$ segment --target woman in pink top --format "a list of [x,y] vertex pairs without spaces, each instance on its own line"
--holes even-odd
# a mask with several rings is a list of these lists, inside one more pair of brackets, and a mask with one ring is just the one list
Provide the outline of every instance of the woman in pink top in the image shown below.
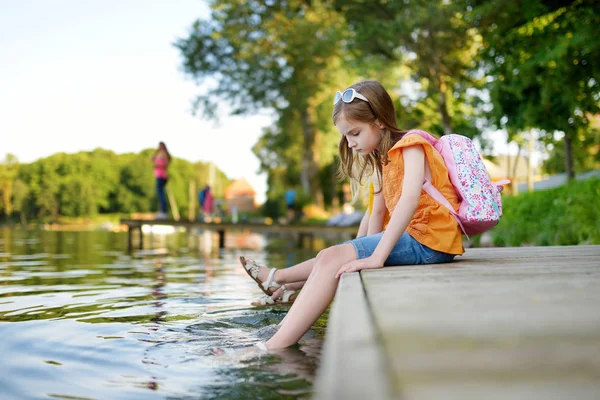
[[156,180],[156,186],[160,207],[160,211],[155,218],[159,219],[163,219],[168,217],[167,210],[167,205],[165,192],[165,188],[168,178],[167,170],[171,159],[171,157],[164,142],[160,142],[158,148],[155,152],[152,158],[154,165],[154,173]]

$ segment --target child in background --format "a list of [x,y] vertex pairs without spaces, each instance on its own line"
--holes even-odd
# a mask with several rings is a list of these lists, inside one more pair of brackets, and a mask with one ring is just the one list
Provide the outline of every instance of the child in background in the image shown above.
[[212,218],[213,211],[215,203],[211,188],[209,185],[206,185],[203,190],[199,194],[199,200],[201,212],[203,213],[203,220],[206,222],[210,222]]
[[287,210],[287,222],[291,224],[294,220],[296,216],[296,199],[297,195],[296,190],[290,187],[285,192],[285,199]]

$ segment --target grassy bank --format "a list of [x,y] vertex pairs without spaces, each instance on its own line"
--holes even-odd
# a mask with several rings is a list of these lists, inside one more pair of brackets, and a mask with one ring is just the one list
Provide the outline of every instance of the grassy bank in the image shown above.
[[600,244],[600,179],[594,178],[584,181],[576,181],[562,187],[541,191],[528,192],[515,196],[507,196],[503,198],[503,216],[499,225],[492,230],[493,243],[497,246],[550,245]]

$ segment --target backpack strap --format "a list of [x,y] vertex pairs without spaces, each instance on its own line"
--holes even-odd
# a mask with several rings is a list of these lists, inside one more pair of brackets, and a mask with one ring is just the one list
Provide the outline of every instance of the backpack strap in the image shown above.
[[465,229],[456,212],[453,208],[449,201],[445,197],[445,196],[441,194],[437,188],[436,189],[426,177],[423,184],[423,189],[435,200],[439,203],[443,205],[449,210],[451,214],[456,220],[462,232],[467,238],[467,240],[470,240],[469,236],[465,233]]
[[507,179],[503,179],[505,180],[502,180],[495,182],[494,183],[497,188],[499,192],[502,192],[504,188],[504,185],[506,185],[510,184],[511,181]]
[[[466,236],[467,240],[470,240],[469,236],[466,234],[465,229],[458,215],[450,203],[440,191],[436,188],[433,185],[427,178],[424,178],[423,189],[435,200],[439,203],[446,207],[450,212],[457,222],[463,234]],[[408,131],[405,135],[412,134],[416,134],[420,136],[426,140],[434,149],[439,154],[441,154],[438,145],[438,139],[428,133],[428,132],[416,129]]]

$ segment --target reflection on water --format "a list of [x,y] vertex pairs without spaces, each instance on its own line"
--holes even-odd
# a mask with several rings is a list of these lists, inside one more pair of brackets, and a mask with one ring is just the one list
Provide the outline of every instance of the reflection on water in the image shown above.
[[282,398],[309,397],[323,339],[326,316],[320,319],[296,347],[262,357],[214,356],[211,351],[214,347],[237,347],[251,344],[272,334],[272,328],[285,316],[286,308],[253,308],[248,305],[262,293],[239,265],[238,256],[246,255],[266,262],[275,267],[283,268],[315,255],[316,251],[295,251],[293,239],[280,238],[276,241],[248,233],[236,235],[228,234],[225,251],[215,247],[219,240],[210,233],[150,233],[144,238],[145,249],[128,255],[126,233],[25,231],[21,229],[0,228],[0,372],[0,389],[3,398],[80,398],[84,399],[125,398],[209,398]]

